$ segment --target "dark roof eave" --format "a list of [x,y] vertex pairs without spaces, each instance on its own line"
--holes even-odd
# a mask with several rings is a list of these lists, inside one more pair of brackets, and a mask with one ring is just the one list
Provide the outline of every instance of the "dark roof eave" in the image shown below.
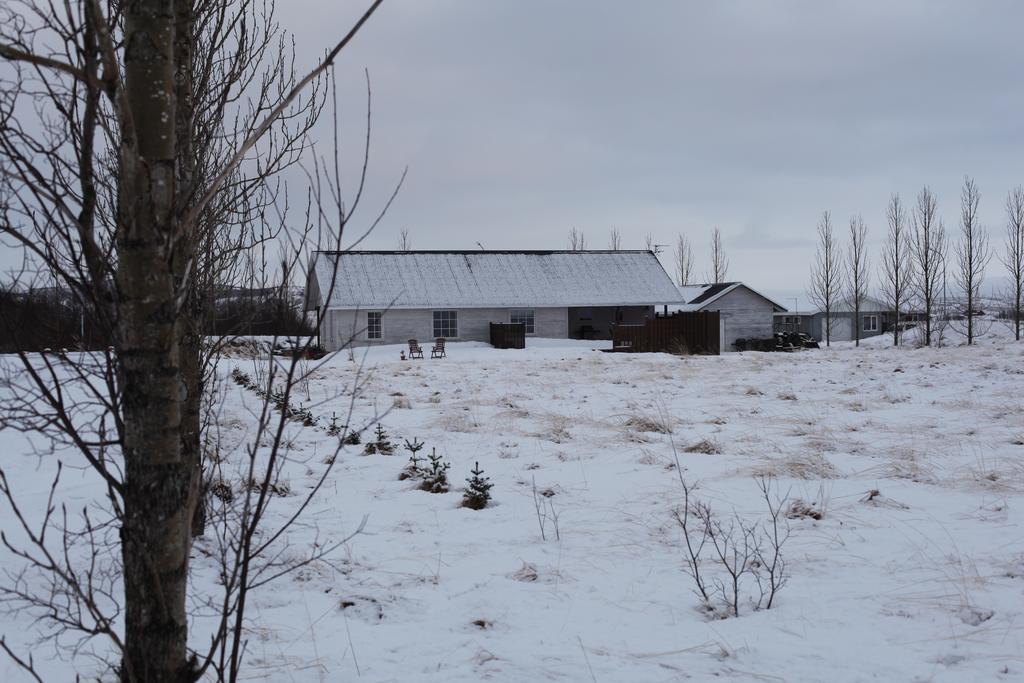
[[334,305],[327,306],[327,310],[431,310],[454,309],[521,308],[606,308],[630,306],[667,306],[685,305],[685,301],[642,302],[600,303],[569,303],[549,304],[527,303],[493,303],[474,305],[446,304],[442,306],[426,304],[417,305],[413,304],[393,305],[368,303],[370,304]]

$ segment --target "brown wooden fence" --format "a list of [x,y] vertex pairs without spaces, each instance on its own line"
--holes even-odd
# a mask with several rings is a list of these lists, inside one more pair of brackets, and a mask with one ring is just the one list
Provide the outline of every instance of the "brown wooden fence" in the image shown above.
[[701,312],[679,312],[663,316],[657,316],[641,325],[616,325],[612,329],[613,349],[617,351],[687,353],[698,354],[720,354],[720,315],[718,311]]
[[495,348],[508,349],[525,349],[525,323],[490,323],[490,342]]

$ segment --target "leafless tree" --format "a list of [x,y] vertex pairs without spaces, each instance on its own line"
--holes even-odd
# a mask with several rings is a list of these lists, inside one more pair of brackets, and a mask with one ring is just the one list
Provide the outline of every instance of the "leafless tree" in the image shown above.
[[610,232],[609,245],[609,250],[617,251],[621,249],[621,233],[617,228],[613,227]]
[[913,291],[923,314],[925,327],[924,344],[930,346],[933,340],[934,322],[940,298],[944,290],[944,286],[947,252],[947,240],[944,225],[937,215],[937,199],[926,185],[918,195],[911,216],[911,222],[913,235],[912,256],[914,274]]
[[[279,169],[297,149],[295,135],[317,112],[298,98],[317,82],[381,2],[376,0],[348,33],[302,78],[295,77],[266,5],[142,0],[131,3],[28,3],[0,8],[0,57],[11,63],[13,76],[0,90],[0,176],[19,204],[4,207],[0,229],[76,294],[105,325],[115,343],[110,351],[74,364],[21,354],[24,375],[39,404],[34,413],[6,413],[5,420],[23,428],[64,435],[107,486],[109,520],[83,520],[87,548],[104,547],[95,534],[116,528],[123,595],[123,639],[111,627],[114,618],[79,575],[68,571],[70,553],[51,563],[43,525],[21,557],[38,570],[45,570],[75,602],[64,613],[55,604],[47,616],[87,635],[107,635],[120,655],[116,674],[124,681],[191,681],[212,664],[212,654],[201,661],[188,653],[186,600],[193,524],[200,502],[199,423],[191,412],[201,399],[202,380],[197,321],[203,312],[202,293],[214,271],[201,266],[219,242],[205,227],[221,224],[238,210],[233,198],[266,183],[265,163]],[[27,107],[41,113],[41,130],[20,126],[16,113]],[[70,405],[68,395],[53,388],[75,380],[86,396]],[[7,594],[43,608],[45,596],[20,593],[17,582]],[[245,613],[235,593],[223,614],[225,620]],[[234,61],[244,48],[240,31],[259,48]],[[64,518],[58,537],[76,538]],[[78,417],[83,409],[97,411],[87,426]],[[3,496],[17,510],[13,489],[4,485]],[[227,142],[215,155],[213,139]],[[229,648],[237,665],[240,647]],[[244,180],[254,164],[253,183]]]
[[902,337],[901,321],[902,313],[906,306],[913,277],[913,267],[911,239],[911,232],[906,211],[898,194],[892,194],[886,209],[888,228],[886,240],[881,253],[882,272],[881,289],[883,299],[894,313],[893,340],[894,345],[899,345]]
[[972,178],[966,176],[961,194],[961,238],[956,247],[957,260],[955,278],[966,303],[965,315],[967,340],[968,345],[973,344],[976,334],[977,306],[979,302],[980,287],[988,264],[992,256],[986,231],[979,223],[978,212],[980,193],[977,186]]
[[674,255],[675,275],[680,286],[691,283],[692,279],[694,260],[690,241],[680,232],[677,237],[676,245]]
[[1018,186],[1009,192],[1006,201],[1007,222],[1005,240],[1005,252],[1001,258],[1009,276],[1010,281],[1006,299],[1010,304],[1010,314],[1016,341],[1021,340],[1022,316],[1022,308],[1024,296],[1024,187]]
[[569,247],[571,251],[582,251],[586,250],[586,244],[583,231],[573,227],[570,231],[568,240],[569,242]]
[[847,291],[847,300],[852,310],[853,318],[851,322],[855,345],[859,346],[862,328],[860,315],[863,303],[867,295],[867,287],[869,280],[869,265],[866,249],[867,229],[860,215],[850,218],[849,228],[850,238],[846,255]]
[[408,227],[403,227],[400,231],[398,243],[398,251],[407,252],[411,250],[411,243]]
[[714,283],[721,283],[725,281],[727,274],[729,262],[725,252],[721,232],[719,228],[715,227],[713,231],[711,247],[711,270],[709,274],[710,281]]
[[644,235],[644,248],[645,250],[654,252],[656,248],[654,237],[652,233],[649,232]]
[[834,312],[841,296],[843,273],[842,257],[834,233],[830,212],[824,211],[817,225],[818,243],[815,262],[812,267],[810,287],[808,291],[809,298],[824,314],[824,334],[826,346],[830,346]]
[[[773,495],[773,478],[757,477],[757,483],[768,508],[768,520],[760,523],[750,523],[737,514],[723,520],[715,514],[707,502],[691,500],[694,487],[680,476],[684,494],[684,503],[672,511],[681,531],[686,551],[685,561],[687,572],[694,582],[696,592],[710,612],[738,618],[745,592],[743,588],[750,578],[757,587],[756,597],[751,597],[750,602],[755,610],[772,608],[779,593],[789,581],[788,568],[783,556],[783,548],[789,536],[789,528],[784,513],[787,497]],[[705,550],[709,551],[710,558],[701,557]]]

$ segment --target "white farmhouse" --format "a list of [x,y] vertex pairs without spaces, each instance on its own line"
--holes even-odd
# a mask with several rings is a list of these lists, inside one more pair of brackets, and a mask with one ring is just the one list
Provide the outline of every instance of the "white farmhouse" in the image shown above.
[[350,344],[403,343],[410,339],[429,340],[440,336],[455,341],[488,341],[490,323],[523,322],[528,336],[559,338],[608,339],[614,323],[639,323],[654,315],[655,306],[682,304],[681,295],[652,251],[479,251],[356,251],[316,253],[307,284],[305,309],[322,314],[321,343],[329,352]]

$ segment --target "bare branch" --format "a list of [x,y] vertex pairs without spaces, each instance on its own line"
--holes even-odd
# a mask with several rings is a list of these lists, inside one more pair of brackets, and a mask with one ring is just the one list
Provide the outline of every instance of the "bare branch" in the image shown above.
[[977,332],[976,328],[977,306],[980,294],[980,287],[988,264],[992,257],[987,233],[978,221],[978,209],[980,201],[980,191],[972,178],[966,176],[961,195],[961,238],[956,247],[957,267],[955,278],[965,300],[964,314],[966,322],[967,345],[973,344]]
[[859,347],[861,332],[863,327],[860,314],[863,302],[867,294],[867,286],[869,279],[869,269],[866,249],[867,229],[860,215],[851,218],[849,223],[850,241],[848,245],[846,257],[847,261],[846,272],[848,276],[847,289],[847,300],[852,311],[851,325],[855,344]]
[[341,40],[336,44],[319,65],[306,74],[279,102],[253,130],[247,139],[242,142],[224,166],[220,173],[212,179],[203,195],[196,201],[191,210],[185,217],[185,224],[193,224],[198,215],[215,196],[230,174],[263,136],[270,127],[300,95],[312,81],[326,71],[334,62],[338,55],[348,44],[384,0],[375,0],[372,4]]
[[825,210],[818,223],[817,228],[819,242],[815,260],[811,272],[811,282],[808,292],[809,298],[824,314],[824,326],[823,333],[826,346],[830,346],[831,336],[833,329],[833,314],[839,302],[842,278],[842,263],[838,245],[835,239],[830,213]]

